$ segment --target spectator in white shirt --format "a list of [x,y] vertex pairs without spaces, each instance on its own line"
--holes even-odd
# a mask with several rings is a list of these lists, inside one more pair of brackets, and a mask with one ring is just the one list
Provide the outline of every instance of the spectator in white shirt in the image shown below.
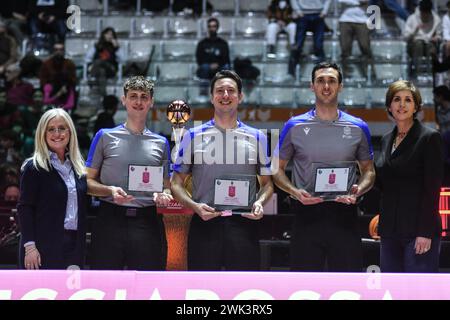
[[441,32],[441,20],[437,13],[432,10],[432,4],[431,0],[421,0],[414,13],[408,17],[403,34],[408,43],[408,53],[411,59],[410,70],[410,77],[416,77],[420,64],[420,58],[430,56],[430,48],[437,39]]

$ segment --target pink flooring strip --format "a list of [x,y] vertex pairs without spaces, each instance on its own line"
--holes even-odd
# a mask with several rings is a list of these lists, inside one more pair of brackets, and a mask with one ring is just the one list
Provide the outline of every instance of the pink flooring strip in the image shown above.
[[58,271],[24,271],[6,270],[0,272],[0,300],[34,300],[38,299],[59,300],[87,300],[210,300],[218,299],[231,300],[320,300],[408,300],[412,299],[425,300],[450,300],[450,274],[408,274],[352,273],[305,273],[283,272],[144,272],[122,271],[80,271],[76,270]]

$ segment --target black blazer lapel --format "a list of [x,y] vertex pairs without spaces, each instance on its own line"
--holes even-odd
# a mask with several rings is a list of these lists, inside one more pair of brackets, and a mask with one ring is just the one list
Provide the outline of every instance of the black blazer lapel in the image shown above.
[[[418,139],[420,134],[420,123],[418,120],[414,120],[414,123],[408,133],[400,144],[396,149],[391,155],[390,159],[393,159],[401,155],[403,150],[406,149]],[[395,127],[392,133],[392,134],[390,142],[390,149],[388,150],[392,150],[392,145],[395,138],[397,134],[397,127]]]
[[392,147],[395,137],[396,137],[397,129],[395,126],[394,128],[391,132],[386,135],[385,146],[382,146],[382,148],[384,155],[384,160],[381,162],[385,162],[389,165],[391,164],[390,161],[392,156],[391,149],[392,151]]

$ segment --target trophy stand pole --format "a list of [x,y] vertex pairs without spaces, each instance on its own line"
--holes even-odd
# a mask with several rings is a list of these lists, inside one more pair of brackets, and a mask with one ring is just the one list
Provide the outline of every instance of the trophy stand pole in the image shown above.
[[[187,253],[188,235],[190,223],[193,214],[179,214],[175,213],[173,214],[164,214],[163,217],[167,242],[167,257],[166,270],[171,271],[178,271],[187,270]],[[185,130],[183,127],[179,128],[173,127],[172,138],[175,143],[175,152],[172,152],[175,158],[179,150],[179,144]],[[172,159],[172,163],[174,163],[176,159]]]

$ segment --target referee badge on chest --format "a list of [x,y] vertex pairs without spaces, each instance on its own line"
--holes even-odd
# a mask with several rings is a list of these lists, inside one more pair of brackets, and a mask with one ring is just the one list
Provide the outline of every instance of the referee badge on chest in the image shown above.
[[350,139],[352,138],[351,131],[351,127],[347,126],[346,125],[343,129],[343,133],[342,138],[345,139]]

